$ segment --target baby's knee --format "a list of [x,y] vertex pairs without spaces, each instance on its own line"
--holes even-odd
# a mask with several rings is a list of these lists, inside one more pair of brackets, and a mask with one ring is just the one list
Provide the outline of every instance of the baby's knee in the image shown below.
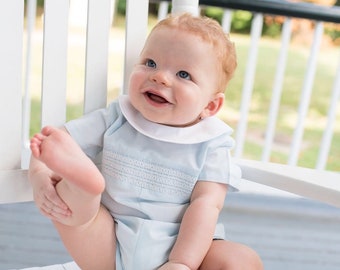
[[257,252],[251,248],[245,245],[237,243],[234,243],[234,247],[232,251],[230,252],[233,253],[229,256],[229,260],[225,262],[225,267],[221,269],[228,270],[236,270],[240,269],[255,270],[263,270],[263,264],[261,259]]
[[244,266],[244,268],[232,268],[235,269],[239,269],[258,270],[263,270],[263,263],[260,257],[256,251],[247,246],[243,246],[241,252],[241,256],[243,257],[240,257],[242,262]]
[[262,261],[260,257],[254,250],[249,247],[245,245],[228,241],[213,241],[212,245],[199,270],[209,270],[213,269],[220,270],[238,270],[242,269],[253,270],[263,270],[263,265]]

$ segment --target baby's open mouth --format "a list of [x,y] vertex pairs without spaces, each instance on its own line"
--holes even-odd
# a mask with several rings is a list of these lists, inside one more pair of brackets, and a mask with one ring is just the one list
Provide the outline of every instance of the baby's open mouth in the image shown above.
[[159,103],[170,103],[164,98],[163,97],[151,92],[147,92],[146,94],[148,98],[154,102]]

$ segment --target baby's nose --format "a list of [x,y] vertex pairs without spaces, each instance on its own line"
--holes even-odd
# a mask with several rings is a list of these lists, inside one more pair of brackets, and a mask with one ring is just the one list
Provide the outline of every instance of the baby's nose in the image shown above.
[[159,84],[161,84],[168,87],[169,85],[170,87],[170,76],[165,71],[161,71],[159,70],[154,72],[151,77],[151,80]]

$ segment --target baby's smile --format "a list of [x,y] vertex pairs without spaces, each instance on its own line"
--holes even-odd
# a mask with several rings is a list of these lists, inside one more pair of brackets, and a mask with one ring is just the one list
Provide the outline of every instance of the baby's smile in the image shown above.
[[156,103],[162,104],[169,103],[169,101],[165,98],[164,97],[157,94],[153,92],[146,92],[146,96],[152,101]]

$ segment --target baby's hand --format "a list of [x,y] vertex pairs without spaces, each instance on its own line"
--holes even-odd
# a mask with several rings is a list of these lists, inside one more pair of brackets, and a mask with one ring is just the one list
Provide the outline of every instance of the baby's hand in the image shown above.
[[33,189],[33,194],[35,203],[42,214],[47,217],[53,220],[58,220],[70,216],[71,212],[67,205],[64,203],[57,193],[55,186],[61,180],[59,176],[54,175],[50,172],[42,170],[44,171],[37,172],[32,176],[30,177]]
[[189,267],[183,264],[172,262],[168,262],[166,263],[159,268],[157,269],[160,270],[192,270]]

